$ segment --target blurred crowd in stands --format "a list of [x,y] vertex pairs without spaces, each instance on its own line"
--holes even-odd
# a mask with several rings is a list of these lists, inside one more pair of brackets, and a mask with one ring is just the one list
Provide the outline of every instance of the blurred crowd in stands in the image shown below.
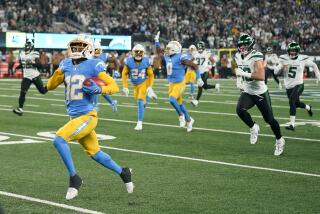
[[[153,35],[160,30],[163,41],[174,40],[180,41],[185,48],[199,40],[205,41],[208,48],[213,49],[234,47],[238,38],[241,33],[249,33],[254,37],[259,48],[263,51],[270,45],[276,51],[284,51],[290,41],[295,40],[301,45],[303,51],[319,53],[320,47],[320,0],[289,0],[285,1],[279,0],[266,1],[262,0],[139,0],[128,1],[122,0],[93,0],[89,1],[81,0],[76,1],[68,0],[0,0],[0,31],[4,32],[9,31],[71,33],[85,32],[95,34],[115,34],[142,35],[146,37],[149,42],[153,42]],[[61,52],[47,52],[41,51],[39,69],[49,76],[58,66],[65,55]],[[233,66],[230,54],[222,54],[216,59],[215,70],[220,73],[220,77],[225,78],[232,75]],[[8,50],[2,57],[2,62],[8,63],[8,75],[14,75],[19,53]],[[147,48],[153,60],[156,77],[166,77],[166,73],[161,66],[159,59],[151,53],[153,49]],[[120,53],[116,56],[120,66],[127,53]],[[57,28],[54,24],[58,22],[68,23],[63,29]]]
[[[76,1],[68,0],[0,0],[0,26],[2,31],[15,30],[30,32],[56,32],[52,22],[70,20],[81,28],[82,32],[88,32],[96,34],[143,34],[150,37],[160,29],[162,38],[169,40],[179,40],[185,47],[195,41],[202,40],[206,42],[209,48],[233,47],[238,36],[242,32],[252,34],[263,50],[266,46],[272,46],[277,50],[284,50],[289,41],[294,40],[300,43],[303,50],[308,51],[318,51],[320,47],[320,0],[274,0],[270,1],[260,0],[135,0],[128,1],[122,0],[93,0],[89,1],[81,0]],[[76,33],[73,27],[62,30],[67,33]]]

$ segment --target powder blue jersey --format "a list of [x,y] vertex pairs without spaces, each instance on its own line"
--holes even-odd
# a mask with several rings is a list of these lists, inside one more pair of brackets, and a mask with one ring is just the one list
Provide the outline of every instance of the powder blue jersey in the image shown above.
[[165,54],[164,57],[165,62],[167,71],[168,81],[174,83],[178,82],[182,82],[184,79],[186,66],[181,62],[188,60],[191,60],[191,54],[187,53],[179,53],[171,56]]
[[108,57],[107,59],[106,53],[104,53],[102,52],[97,58],[101,60],[105,63],[107,63]]
[[137,64],[134,59],[133,57],[129,57],[125,62],[125,64],[129,69],[131,81],[134,85],[137,85],[145,81],[147,77],[147,68],[151,65],[149,57],[143,57],[140,63]]
[[68,58],[63,60],[60,64],[59,67],[62,71],[65,77],[64,81],[65,87],[65,97],[67,108],[68,113],[71,117],[75,117],[86,114],[89,112],[94,110],[94,105],[95,95],[89,95],[84,92],[82,88],[84,81],[89,78],[93,77],[97,77],[100,72],[105,72],[106,67],[104,62],[101,61],[101,59],[88,59],[84,61],[77,65],[73,65],[72,60]]

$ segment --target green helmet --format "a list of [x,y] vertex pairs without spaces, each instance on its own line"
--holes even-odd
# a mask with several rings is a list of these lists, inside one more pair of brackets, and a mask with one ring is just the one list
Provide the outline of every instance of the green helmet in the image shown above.
[[197,44],[197,49],[201,54],[205,49],[205,43],[203,41],[199,41]]
[[[248,34],[244,34],[240,36],[238,40],[237,47],[238,45],[238,50],[241,54],[245,55],[252,50],[255,43],[254,39],[249,35]],[[243,45],[247,46],[243,48],[244,47],[240,48],[242,46],[243,46]]]
[[[287,51],[288,54],[291,59],[295,59],[297,58],[299,54],[301,49],[299,44],[296,42],[292,42],[288,44]],[[293,52],[296,54],[291,54],[291,52]]]

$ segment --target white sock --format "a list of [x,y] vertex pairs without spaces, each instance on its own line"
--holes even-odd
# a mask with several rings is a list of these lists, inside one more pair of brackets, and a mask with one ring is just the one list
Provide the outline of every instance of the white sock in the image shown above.
[[290,116],[290,121],[292,126],[295,127],[295,120],[296,116]]
[[306,105],[305,109],[308,111],[312,108],[309,107],[311,106],[307,104]]

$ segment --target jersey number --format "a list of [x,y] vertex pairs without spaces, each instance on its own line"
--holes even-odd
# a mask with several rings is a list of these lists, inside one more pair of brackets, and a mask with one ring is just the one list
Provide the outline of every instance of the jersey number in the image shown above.
[[146,71],[145,69],[141,70],[140,74],[138,70],[139,69],[132,69],[131,71],[131,75],[132,79],[137,79],[142,78],[140,79],[145,79],[146,75]]
[[290,67],[288,73],[288,77],[291,78],[295,78],[296,77],[297,67]]
[[83,88],[82,87],[83,83],[85,79],[85,76],[81,75],[73,75],[75,76],[70,76],[70,77],[65,79],[66,87],[66,100],[79,100],[83,99],[83,93],[76,90]]
[[205,58],[196,58],[197,64],[202,66],[204,64],[205,60]]

